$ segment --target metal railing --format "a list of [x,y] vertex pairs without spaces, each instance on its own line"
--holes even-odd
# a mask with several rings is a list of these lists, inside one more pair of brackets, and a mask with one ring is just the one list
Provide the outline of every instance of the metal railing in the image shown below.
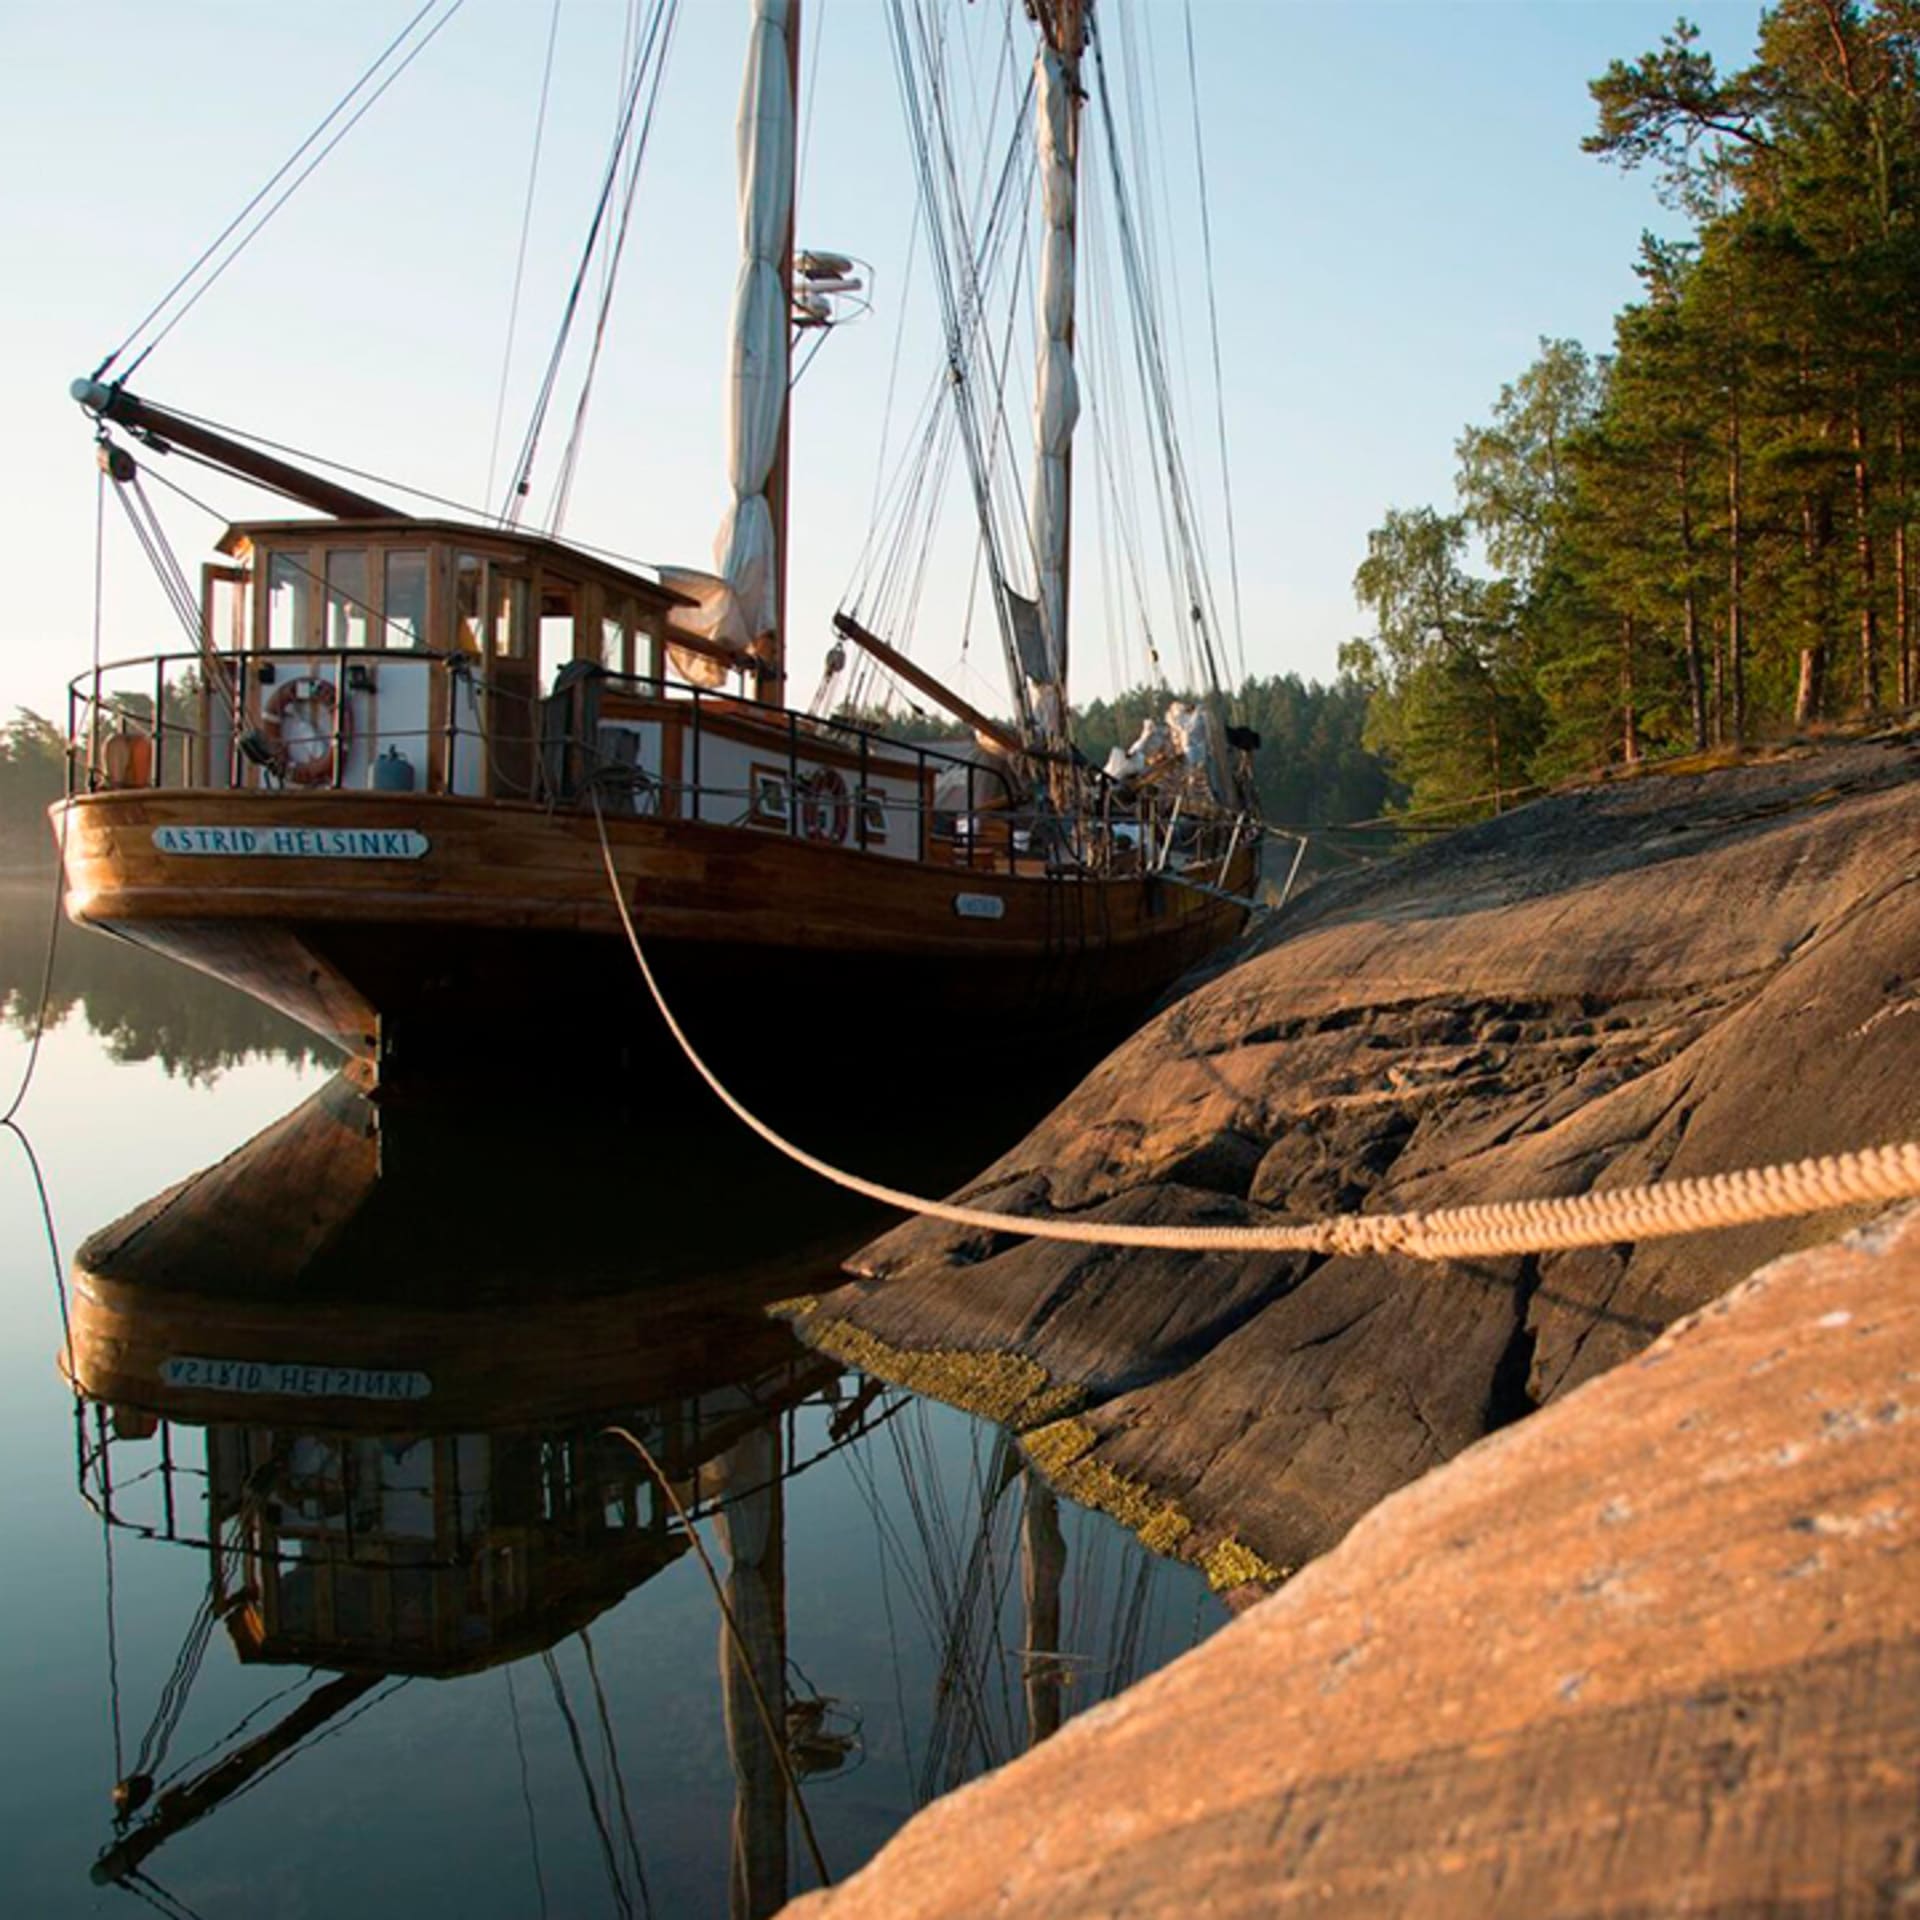
[[[411,746],[424,790],[532,802],[561,810],[589,805],[837,841],[863,853],[899,849],[890,829],[897,818],[912,823],[911,856],[978,872],[1119,875],[1230,861],[1250,821],[1175,785],[1122,787],[1091,766],[1053,764],[1030,791],[1018,788],[1006,769],[924,742],[900,741],[864,725],[773,708],[662,676],[617,674],[583,661],[564,668],[551,695],[524,693],[489,675],[485,659],[461,652],[345,650],[155,654],[105,664],[69,686],[68,790],[71,795],[131,787],[326,791],[378,783],[372,751],[356,755],[355,698],[376,701],[364,738],[390,753]],[[295,763],[267,724],[276,690],[285,679],[324,688],[331,727],[321,753]],[[775,793],[711,777],[715,741],[742,738],[781,764],[784,785]],[[649,723],[677,731],[679,778],[668,779],[666,752],[652,768],[611,751],[614,729]],[[383,672],[424,668],[419,706],[425,725],[385,725],[378,704]],[[821,807],[848,810],[839,833],[814,832]],[[912,784],[911,801],[880,783]]]

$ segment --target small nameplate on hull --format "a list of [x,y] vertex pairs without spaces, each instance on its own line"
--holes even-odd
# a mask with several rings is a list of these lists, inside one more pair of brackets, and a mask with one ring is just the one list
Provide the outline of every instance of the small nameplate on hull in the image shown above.
[[304,1398],[340,1398],[391,1401],[418,1401],[432,1394],[431,1380],[426,1374],[413,1370],[349,1367],[278,1361],[258,1361],[172,1356],[161,1362],[160,1377],[166,1387]]
[[1001,920],[1005,915],[1005,902],[1001,897],[989,894],[962,892],[954,896],[954,908],[959,917],[986,920]]
[[431,844],[428,836],[412,830],[353,827],[330,828],[179,825],[155,827],[151,835],[156,848],[163,853],[203,856],[248,857],[254,856],[366,860],[412,860],[427,854]]

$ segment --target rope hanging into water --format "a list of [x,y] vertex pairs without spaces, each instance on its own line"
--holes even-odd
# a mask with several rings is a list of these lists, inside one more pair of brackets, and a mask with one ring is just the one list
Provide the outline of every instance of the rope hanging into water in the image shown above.
[[630,1429],[612,1424],[602,1431],[622,1442],[636,1454],[651,1473],[683,1529],[708,1582],[776,1764],[780,1772],[821,1886],[834,1884],[792,1766],[784,1725],[777,1723],[750,1660],[745,1641],[700,1534],[671,1481],[651,1451]]
[[639,939],[616,869],[597,794],[592,797],[602,856],[618,917],[655,1007],[690,1064],[727,1110],[781,1155],[837,1186],[907,1213],[979,1231],[1095,1246],[1234,1253],[1404,1254],[1423,1259],[1460,1259],[1614,1244],[1790,1218],[1847,1206],[1920,1198],[1920,1142],[1908,1142],[1701,1177],[1564,1196],[1402,1213],[1332,1215],[1306,1222],[1238,1226],[1156,1225],[1011,1214],[912,1194],[841,1169],[788,1140],[742,1105],[696,1051],[665,1000]]

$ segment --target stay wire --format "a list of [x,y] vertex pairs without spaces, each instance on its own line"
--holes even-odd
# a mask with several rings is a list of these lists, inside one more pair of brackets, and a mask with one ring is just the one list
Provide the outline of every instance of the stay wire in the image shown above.
[[513,525],[530,488],[530,476],[571,332],[596,254],[603,226],[620,178],[620,170],[646,74],[644,58],[635,64],[577,268],[564,307],[505,502],[495,519]]
[[562,0],[552,0],[539,97],[521,221],[490,446],[485,496],[493,497],[498,454],[524,280],[524,273],[546,124]]
[[[233,265],[249,245],[367,113],[449,23],[465,4],[465,0],[452,0],[446,12],[409,51],[291,183],[242,236],[225,257],[128,366],[117,384],[123,385]],[[391,54],[391,46],[365,75],[273,179],[277,182],[333,119]],[[402,42],[438,0],[429,0],[392,45]],[[272,180],[226,230],[229,234],[273,184]],[[124,346],[101,367],[102,372],[125,350]],[[208,249],[209,254],[222,243],[225,233]],[[198,270],[198,262],[187,277]]]
[[518,1765],[520,1792],[527,1820],[532,1863],[542,1920],[548,1920],[549,1904],[541,1854],[536,1814],[532,1795],[523,1728],[511,1663],[502,1669],[508,1694]]
[[824,1888],[833,1884],[804,1799],[792,1766],[783,1729],[777,1725],[745,1648],[744,1639],[700,1534],[673,1484],[643,1441],[627,1428],[613,1424],[602,1430],[630,1447],[645,1464],[676,1515],[705,1574],[762,1723],[762,1727],[788,1791],[819,1882]]
[[91,376],[95,381],[103,377],[146,328],[171,301],[325,131],[439,0],[428,0],[307,137],[137,323],[122,342],[99,363]]
[[[32,1147],[14,1123],[23,1107],[37,1071],[50,1007],[62,917],[62,899],[71,812],[71,806],[62,807],[48,928],[39,992],[21,1077],[0,1119],[0,1124],[15,1132],[29,1156],[51,1231],[51,1211],[45,1207],[45,1190]],[[96,470],[91,632],[92,669],[96,685],[102,650],[104,594],[104,549],[106,472],[103,467]],[[73,1359],[70,1330],[67,1341],[69,1362]],[[66,1306],[62,1279],[62,1314],[65,1321]],[[57,1243],[54,1254],[57,1271],[59,1266]]]
[[1233,489],[1231,480],[1213,241],[1197,75],[1192,0],[1185,0],[1185,39],[1194,145],[1217,430],[1235,643],[1242,681],[1248,678]]
[[129,1889],[157,1910],[170,1916],[170,1920],[203,1920],[198,1911],[141,1870],[135,1869],[126,1875],[118,1884]]
[[619,220],[607,259],[589,353],[549,510],[547,532],[558,538],[567,512],[586,423],[631,222],[642,166],[648,147],[679,16],[679,0],[665,0],[654,11],[639,57],[636,81],[651,67],[652,81],[638,131],[632,140]]
[[652,1914],[651,1896],[637,1837],[637,1828],[615,1738],[606,1696],[588,1630],[583,1627],[578,1634],[592,1686],[604,1749],[620,1810],[624,1835],[640,1894],[643,1913]]
[[633,1914],[632,1900],[626,1888],[617,1853],[591,1777],[591,1769],[554,1652],[549,1648],[542,1651],[541,1656],[556,1706],[562,1717],[590,1814],[600,1845],[603,1862],[617,1907],[630,1920]]

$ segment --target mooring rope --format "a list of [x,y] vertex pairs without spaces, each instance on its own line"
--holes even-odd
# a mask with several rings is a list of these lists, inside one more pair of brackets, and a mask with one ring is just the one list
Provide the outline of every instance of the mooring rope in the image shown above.
[[774,1150],[832,1184],[901,1211],[975,1230],[1078,1244],[1202,1252],[1358,1254],[1400,1253],[1426,1259],[1458,1259],[1622,1243],[1790,1218],[1846,1206],[1920,1198],[1920,1142],[1901,1143],[1706,1176],[1563,1196],[1400,1213],[1330,1215],[1306,1222],[1251,1225],[1157,1225],[1013,1214],[911,1194],[836,1167],[784,1137],[741,1103],[702,1058],[672,1013],[646,957],[620,884],[596,791],[592,796],[601,850],[615,906],[643,980],[665,1025],[698,1075],[731,1113]]

